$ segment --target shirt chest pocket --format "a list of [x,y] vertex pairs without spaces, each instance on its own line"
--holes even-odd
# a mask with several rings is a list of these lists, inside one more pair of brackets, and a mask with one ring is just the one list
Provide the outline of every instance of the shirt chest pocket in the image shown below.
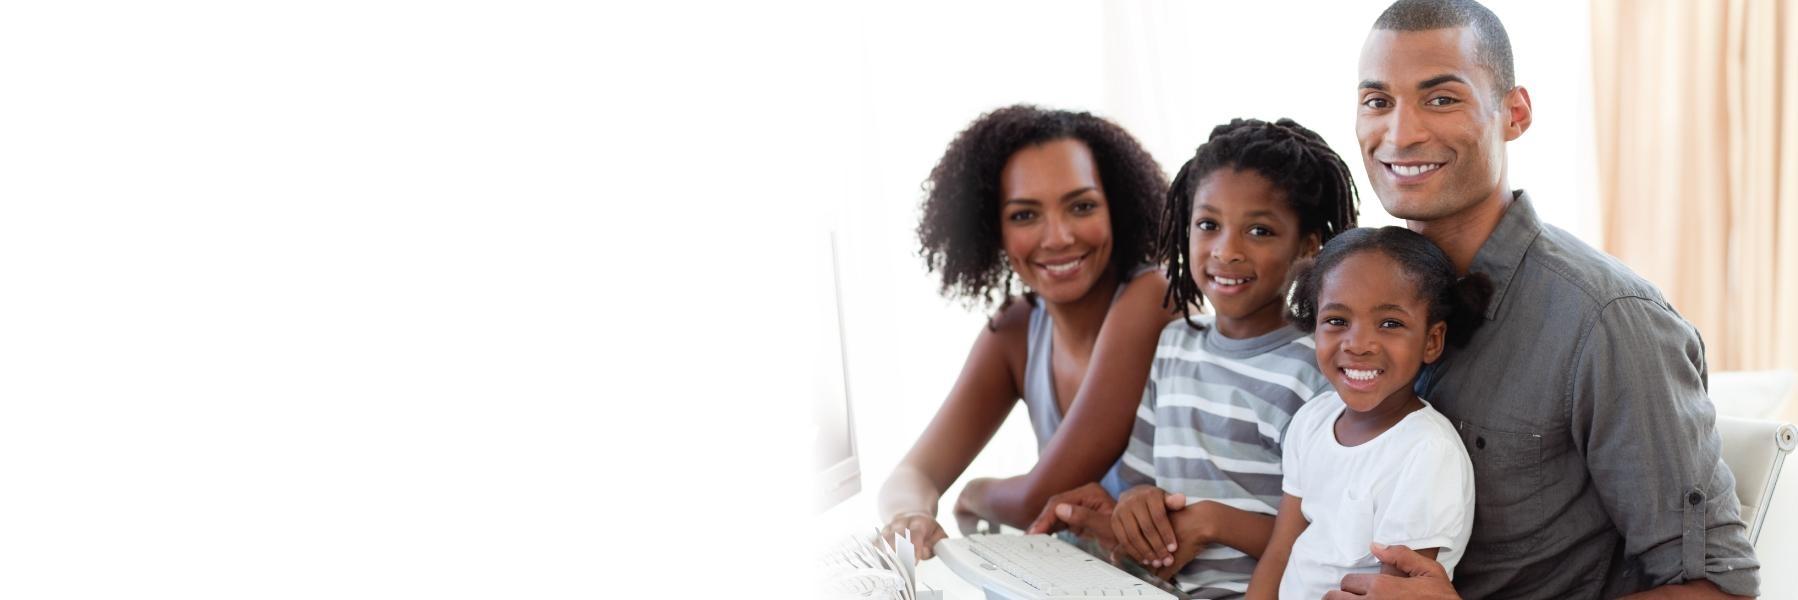
[[1473,539],[1486,544],[1501,545],[1507,542],[1526,542],[1530,533],[1538,531],[1540,523],[1546,517],[1540,507],[1540,490],[1543,481],[1545,452],[1543,435],[1509,432],[1480,427],[1470,423],[1463,423],[1460,432],[1474,469],[1475,481],[1475,521]]

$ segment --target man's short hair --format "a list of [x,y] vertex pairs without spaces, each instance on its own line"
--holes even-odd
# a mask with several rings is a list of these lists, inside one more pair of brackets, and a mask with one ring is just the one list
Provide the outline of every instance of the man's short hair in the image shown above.
[[1469,27],[1478,35],[1475,60],[1494,77],[1495,95],[1501,96],[1515,87],[1512,49],[1506,30],[1495,14],[1475,0],[1398,0],[1388,7],[1380,16],[1374,25],[1375,30],[1408,31],[1421,31],[1450,28]]

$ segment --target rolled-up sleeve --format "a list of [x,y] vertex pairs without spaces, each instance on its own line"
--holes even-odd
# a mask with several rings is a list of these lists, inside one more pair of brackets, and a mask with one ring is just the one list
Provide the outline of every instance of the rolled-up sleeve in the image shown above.
[[1694,328],[1660,301],[1625,296],[1606,305],[1582,340],[1570,391],[1572,437],[1585,454],[1589,471],[1605,510],[1622,533],[1625,557],[1640,589],[1706,578],[1730,594],[1757,596],[1759,563],[1747,538],[1735,492],[1734,478],[1722,460],[1714,409],[1705,391],[1702,341]]

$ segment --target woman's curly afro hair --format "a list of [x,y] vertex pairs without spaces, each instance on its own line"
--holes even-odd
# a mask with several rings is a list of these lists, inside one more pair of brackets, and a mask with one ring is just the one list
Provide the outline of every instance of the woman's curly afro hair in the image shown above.
[[1089,113],[1045,109],[1028,105],[1012,105],[982,115],[954,138],[922,187],[925,193],[918,233],[926,266],[932,273],[941,273],[941,293],[970,303],[1004,308],[1010,301],[1012,272],[1002,256],[999,176],[1008,159],[1018,150],[1059,139],[1074,139],[1086,144],[1094,159],[1107,201],[1114,247],[1109,268],[1121,274],[1154,260],[1154,242],[1167,180],[1159,166],[1132,136],[1114,123]]

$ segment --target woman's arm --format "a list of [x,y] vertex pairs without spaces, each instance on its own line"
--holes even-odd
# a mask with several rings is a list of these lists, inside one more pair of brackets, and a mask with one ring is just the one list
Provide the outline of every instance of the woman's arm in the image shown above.
[[[912,527],[915,535],[931,536],[926,532],[916,532],[915,528],[933,526],[941,493],[958,478],[1001,425],[1019,396],[1013,371],[1014,351],[1020,358],[1026,341],[1030,305],[1019,301],[996,317],[994,327],[982,329],[949,395],[925,431],[882,486],[878,500],[880,516],[891,534],[894,527]],[[930,539],[918,545],[920,558],[927,558]],[[941,537],[940,528],[933,537]]]
[[1025,475],[990,481],[962,505],[987,518],[1023,529],[1040,515],[1049,496],[1101,479],[1126,447],[1161,331],[1175,313],[1160,306],[1168,286],[1163,274],[1153,271],[1134,278],[1108,310],[1079,390],[1060,426],[1044,448],[1035,466]]
[[1309,524],[1302,515],[1302,498],[1286,494],[1283,498],[1276,517],[1271,538],[1267,542],[1265,551],[1261,554],[1247,591],[1246,599],[1251,600],[1277,599],[1281,582],[1293,545]]

